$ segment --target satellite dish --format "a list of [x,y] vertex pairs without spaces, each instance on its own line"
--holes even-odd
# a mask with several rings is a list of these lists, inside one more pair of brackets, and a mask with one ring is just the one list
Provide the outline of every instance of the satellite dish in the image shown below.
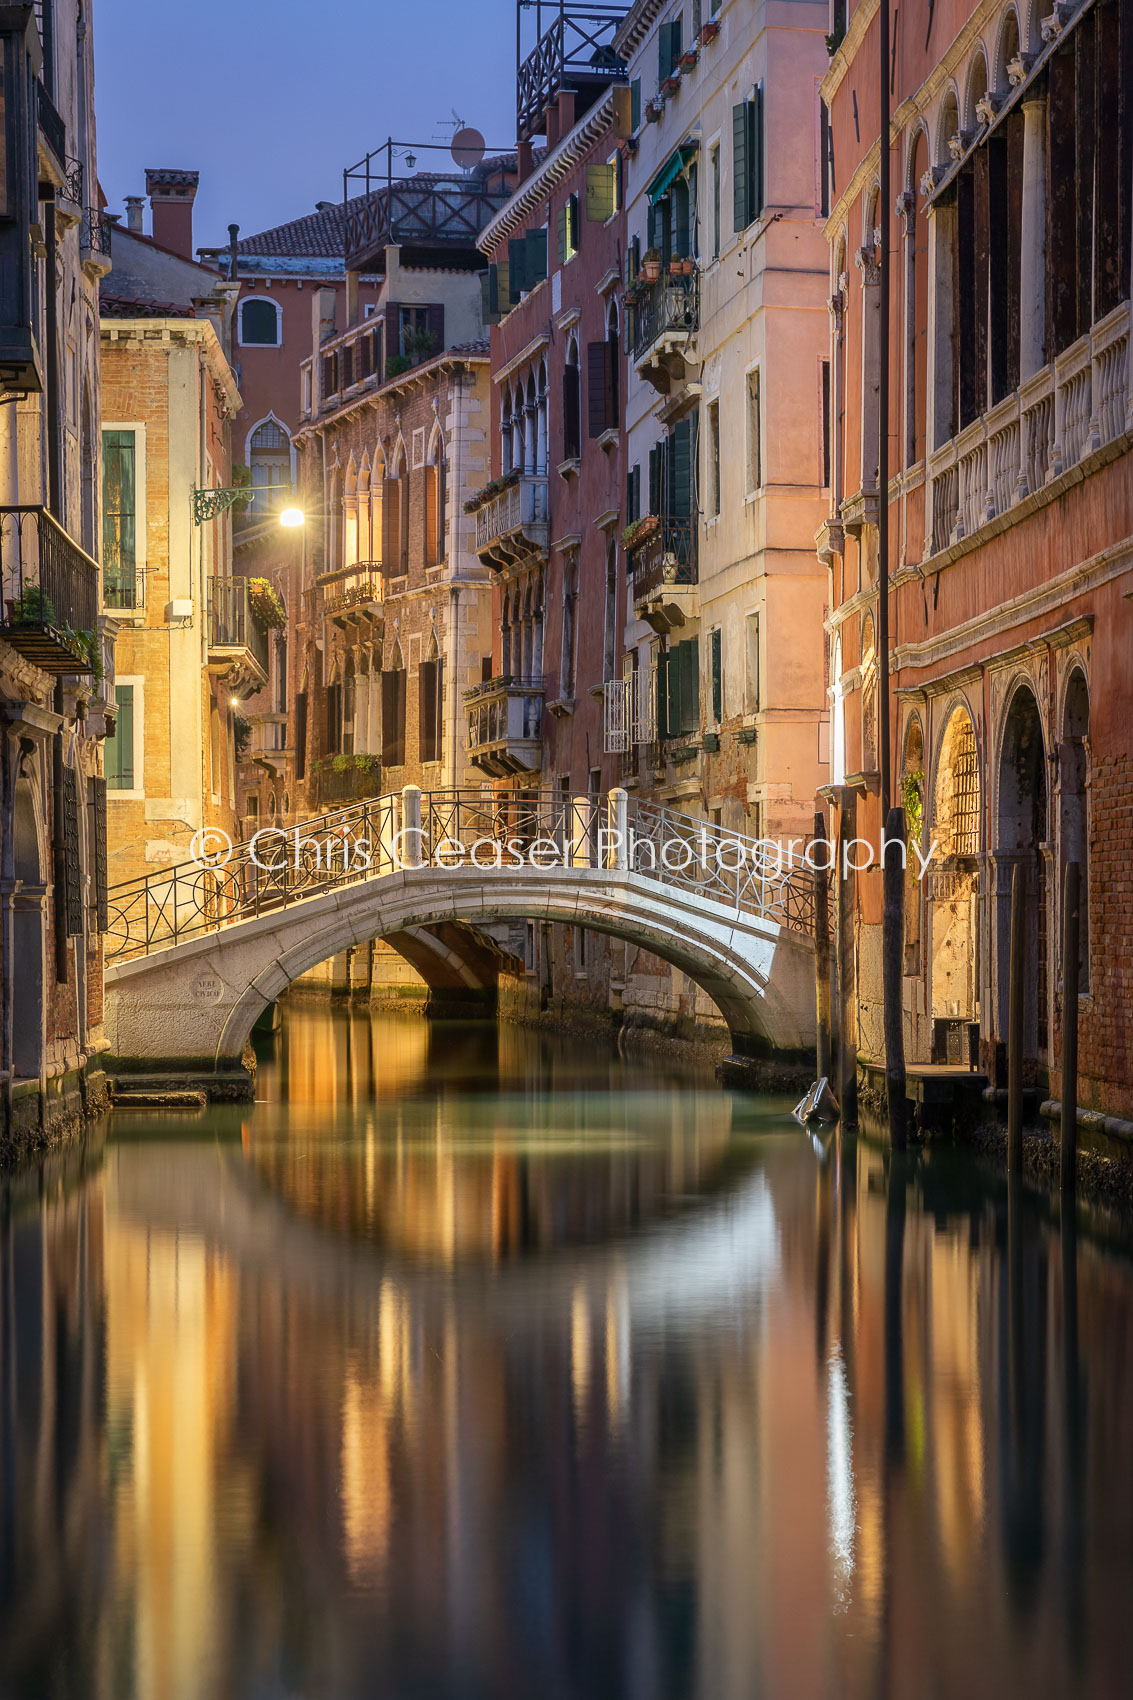
[[470,127],[461,127],[454,133],[451,145],[451,156],[456,164],[464,171],[475,169],[481,162],[485,154],[486,144],[483,136],[477,129]]

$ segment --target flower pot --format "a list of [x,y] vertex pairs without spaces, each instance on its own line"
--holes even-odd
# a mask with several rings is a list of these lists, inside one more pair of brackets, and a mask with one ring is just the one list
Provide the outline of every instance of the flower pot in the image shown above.
[[646,282],[655,282],[659,279],[661,267],[659,261],[642,261],[641,274]]
[[682,54],[680,63],[683,70],[692,70],[698,61],[698,52],[694,49],[690,49]]
[[687,258],[681,261],[681,275],[688,277],[692,276],[695,269],[695,261],[691,258]]
[[707,45],[719,34],[719,22],[712,21],[703,24],[700,31],[699,38],[700,45]]
[[678,90],[680,80],[678,76],[671,75],[667,76],[662,84],[662,88],[665,93],[670,94],[674,93]]

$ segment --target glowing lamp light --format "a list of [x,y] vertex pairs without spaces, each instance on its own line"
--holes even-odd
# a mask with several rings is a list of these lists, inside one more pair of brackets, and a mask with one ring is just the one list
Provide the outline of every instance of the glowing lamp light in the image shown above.
[[294,528],[301,527],[304,523],[304,515],[301,509],[290,507],[282,510],[279,516],[279,524],[285,528]]

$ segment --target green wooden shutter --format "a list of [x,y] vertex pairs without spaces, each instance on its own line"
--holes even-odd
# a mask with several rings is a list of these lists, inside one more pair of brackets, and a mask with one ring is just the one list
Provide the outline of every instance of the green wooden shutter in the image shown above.
[[108,931],[108,862],[107,839],[106,780],[95,777],[90,781],[91,791],[88,807],[90,811],[90,841],[93,847],[95,929],[100,935]]
[[630,86],[631,100],[631,130],[636,131],[641,125],[641,79],[637,78],[632,81]]
[[681,729],[684,733],[698,728],[700,716],[699,701],[699,643],[695,640],[690,640],[678,646],[681,675],[680,698],[682,720]]
[[733,160],[733,198],[734,232],[741,233],[750,222],[748,193],[749,181],[748,137],[749,129],[747,105],[746,101],[732,108]]
[[665,22],[660,25],[658,31],[658,82],[662,83],[669,74],[671,67],[671,36],[669,23]]
[[540,282],[546,279],[548,272],[548,233],[545,228],[529,233],[526,239],[526,279],[524,287],[530,289]]
[[669,703],[669,678],[670,656],[667,651],[660,651],[657,656],[656,695],[657,735],[659,739],[665,739],[672,735],[670,730],[671,722]]
[[614,194],[615,174],[613,164],[588,164],[586,170],[586,217],[588,222],[603,222],[613,215],[614,209]]
[[655,444],[650,448],[648,469],[649,485],[649,513],[658,516],[661,512],[661,497],[662,491],[661,478],[662,444]]
[[421,662],[419,673],[419,758],[423,763],[436,761],[437,731],[437,673],[438,663],[434,661]]
[[749,153],[750,161],[750,220],[760,217],[764,207],[764,88],[762,83],[756,87],[754,100],[748,103],[750,115]]
[[104,764],[108,786],[113,789],[130,790],[135,789],[134,772],[134,686],[118,685],[115,689],[117,712],[115,732],[106,739],[104,749]]
[[509,291],[512,298],[518,300],[524,291],[530,286],[527,279],[527,237],[519,237],[509,241],[508,249]]
[[668,515],[677,518],[690,518],[692,511],[692,428],[690,418],[685,418],[675,425],[667,441],[669,461],[668,472]]
[[568,255],[568,203],[564,202],[558,209],[557,222],[557,235],[558,263],[561,267]]
[[136,605],[136,489],[135,433],[127,430],[103,431],[103,572],[106,602],[109,607],[132,608]]
[[718,725],[723,717],[722,664],[722,632],[717,629],[710,633],[710,668],[711,712],[713,721]]
[[588,434],[591,439],[599,437],[616,423],[612,417],[612,370],[610,345],[607,340],[587,344],[587,400]]
[[76,772],[71,766],[65,766],[63,772],[63,821],[65,890],[61,895],[68,936],[80,935],[83,929],[80,855],[79,851],[78,788]]
[[670,70],[678,64],[682,53],[682,17],[679,13],[676,18],[670,22],[670,39],[669,43],[670,63]]

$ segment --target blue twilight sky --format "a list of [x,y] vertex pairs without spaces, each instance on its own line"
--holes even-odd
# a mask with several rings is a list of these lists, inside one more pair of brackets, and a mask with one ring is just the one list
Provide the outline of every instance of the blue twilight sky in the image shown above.
[[[452,132],[453,109],[484,133],[489,146],[514,142],[515,0],[276,0],[197,0],[187,9],[168,0],[96,0],[93,10],[99,176],[111,211],[124,215],[124,196],[143,193],[145,167],[197,168],[202,173],[194,215],[194,244],[221,246],[233,220],[246,235],[311,211],[318,200],[342,198],[342,170],[391,135],[416,142],[444,141]],[[447,160],[447,153],[418,155],[418,169]]]

